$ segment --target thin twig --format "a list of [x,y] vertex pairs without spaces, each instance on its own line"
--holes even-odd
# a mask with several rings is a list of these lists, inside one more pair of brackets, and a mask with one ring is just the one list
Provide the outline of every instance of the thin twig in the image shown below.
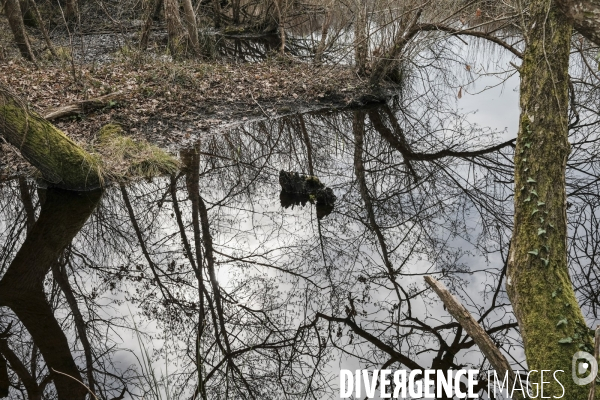
[[82,382],[76,378],[72,376],[62,372],[56,370],[52,368],[50,368],[53,372],[70,378],[76,381],[86,388],[91,395],[95,400],[99,400],[98,399],[92,390],[86,385]]

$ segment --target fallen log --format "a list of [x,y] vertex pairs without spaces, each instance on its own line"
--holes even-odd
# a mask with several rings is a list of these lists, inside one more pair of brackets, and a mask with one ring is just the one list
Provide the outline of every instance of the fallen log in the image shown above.
[[0,86],[0,134],[13,146],[18,149],[25,159],[40,171],[43,178],[53,186],[70,190],[89,190],[101,186],[103,182],[101,170],[101,162],[98,157],[87,152],[64,134],[64,133],[34,111],[30,110],[28,106],[6,87]]
[[97,110],[113,106],[117,100],[121,99],[123,95],[123,92],[119,91],[92,99],[84,100],[73,103],[46,111],[43,116],[46,120],[50,121],[66,117],[75,116]]

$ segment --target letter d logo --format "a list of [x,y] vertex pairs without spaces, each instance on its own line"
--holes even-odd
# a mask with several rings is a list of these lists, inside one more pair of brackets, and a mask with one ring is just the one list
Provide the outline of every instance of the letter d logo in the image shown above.
[[[575,353],[572,359],[572,376],[575,384],[583,386],[588,384],[595,380],[598,372],[598,363],[593,355],[582,351],[578,351],[580,352]],[[588,369],[591,365],[591,371],[589,375],[585,378],[581,378],[577,375],[585,373]],[[586,361],[579,361],[584,360]]]

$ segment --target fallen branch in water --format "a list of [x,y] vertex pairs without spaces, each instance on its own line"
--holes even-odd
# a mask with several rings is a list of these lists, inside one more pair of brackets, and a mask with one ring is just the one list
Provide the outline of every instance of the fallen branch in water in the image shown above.
[[424,276],[426,282],[434,291],[442,301],[449,312],[465,330],[488,359],[490,363],[500,377],[505,377],[508,372],[509,387],[514,387],[515,374],[507,360],[486,332],[473,317],[470,313],[446,288],[441,282],[430,276]]

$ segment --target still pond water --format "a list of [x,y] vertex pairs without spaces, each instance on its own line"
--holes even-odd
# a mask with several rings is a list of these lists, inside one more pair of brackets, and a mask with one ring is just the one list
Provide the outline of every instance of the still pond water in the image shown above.
[[[179,175],[81,194],[39,189],[34,182],[18,179],[0,183],[0,351],[9,362],[10,397],[16,399],[44,393],[45,398],[83,399],[86,390],[72,378],[83,381],[100,398],[180,399],[199,398],[222,399],[337,398],[340,368],[480,369],[483,383],[489,364],[424,283],[423,276],[432,275],[444,282],[480,321],[518,369],[525,369],[516,323],[504,289],[503,274],[512,224],[512,135],[482,128],[455,110],[419,105],[415,99],[399,97],[384,105],[358,110],[314,112],[249,123],[222,132],[202,134],[196,145],[179,150],[184,166]],[[319,215],[311,201],[293,204],[281,197],[280,170],[312,174],[333,191],[337,199],[329,215]],[[581,193],[570,213],[572,237],[580,237],[571,248],[575,277],[585,276],[595,257],[577,257],[597,245],[594,234],[582,235],[580,230],[593,227],[594,205]],[[595,313],[595,295],[586,290],[585,279],[574,279],[591,319]],[[43,384],[52,369],[71,376],[55,375],[54,384]],[[21,361],[22,370],[14,367],[8,354]]]

